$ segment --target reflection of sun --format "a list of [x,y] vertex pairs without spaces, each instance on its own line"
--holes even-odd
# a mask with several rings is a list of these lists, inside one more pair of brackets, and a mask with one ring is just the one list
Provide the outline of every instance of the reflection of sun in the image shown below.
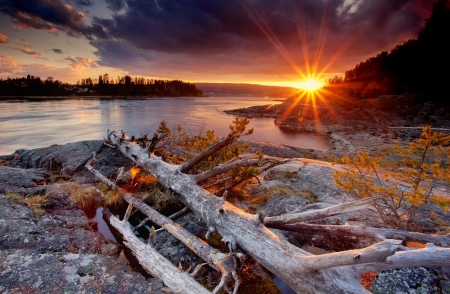
[[306,79],[308,80],[303,80],[305,81],[295,83],[294,85],[296,88],[305,90],[310,91],[315,91],[318,89],[323,87],[324,85],[324,83],[319,81],[315,79]]

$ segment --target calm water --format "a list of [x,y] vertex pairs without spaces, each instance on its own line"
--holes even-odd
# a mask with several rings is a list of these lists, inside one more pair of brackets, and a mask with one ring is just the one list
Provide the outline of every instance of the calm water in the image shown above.
[[[135,100],[110,100],[88,99],[41,101],[0,101],[0,155],[10,154],[21,148],[30,149],[85,140],[101,140],[106,134],[107,129],[123,130],[129,135],[149,132],[150,136],[162,120],[166,121],[170,127],[180,124],[184,127],[186,133],[197,135],[202,128],[213,130],[220,136],[226,136],[229,131],[228,126],[235,117],[225,114],[223,110],[247,107],[255,105],[275,104],[280,103],[271,99],[255,98],[215,98],[170,98]],[[328,149],[328,143],[321,137],[308,134],[296,134],[283,131],[276,126],[273,118],[252,118],[250,126],[256,130],[253,135],[244,138],[243,140],[262,141],[285,144],[307,148]]]

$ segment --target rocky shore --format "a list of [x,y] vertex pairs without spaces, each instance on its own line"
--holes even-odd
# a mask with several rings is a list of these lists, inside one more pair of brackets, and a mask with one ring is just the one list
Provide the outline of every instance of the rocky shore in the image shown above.
[[[130,169],[134,164],[117,150],[105,146],[102,141],[86,141],[29,150],[18,150],[10,155],[0,156],[0,293],[161,293],[162,282],[140,273],[131,260],[125,258],[127,252],[120,244],[104,237],[98,229],[98,222],[91,210],[74,201],[74,190],[71,185],[77,185],[92,194],[95,201],[92,205],[94,209],[100,206],[103,196],[98,182],[84,166],[96,151],[95,168],[107,177],[116,180],[119,168]],[[328,151],[315,150],[260,142],[251,142],[250,153],[261,152],[267,156],[290,159],[287,163],[273,168],[260,176],[258,180],[243,187],[244,198],[239,199],[229,198],[234,204],[253,213],[261,210],[267,215],[276,215],[287,212],[301,211],[326,207],[346,201],[354,200],[353,196],[338,189],[333,183],[332,177],[335,167],[323,160],[333,155],[341,155],[338,150]],[[155,245],[159,252],[174,264],[185,269],[193,268],[200,260],[175,238],[165,233],[159,233]],[[375,210],[369,209],[355,213],[348,213],[327,219],[326,224],[358,224],[371,225],[377,222]],[[448,273],[442,269],[432,269],[428,275],[420,270],[421,283],[428,286],[431,294],[438,290],[448,294],[446,280],[438,280]],[[206,225],[190,213],[175,220],[200,238],[206,233]],[[275,231],[279,236],[317,255],[317,248],[306,241],[312,236]],[[248,279],[257,279],[271,282],[272,277],[262,269],[254,266],[254,272]],[[317,237],[314,244],[322,244],[322,248],[329,251],[336,250],[331,239]],[[218,277],[212,272],[207,272],[197,278],[206,284],[217,282]],[[412,275],[411,282],[407,286],[397,278],[396,283],[403,286],[399,289],[411,289],[418,280]],[[386,278],[400,275],[396,272],[390,275],[382,274],[378,284],[387,285]],[[169,202],[160,210],[169,209],[173,202]],[[146,239],[146,232],[139,231],[139,237]],[[354,241],[353,247],[368,245]],[[135,214],[135,224],[143,220]],[[216,246],[222,246],[218,235]],[[383,289],[378,292],[373,288],[374,293],[383,293]],[[448,212],[445,216],[450,222]],[[251,284],[243,287],[252,288]]]
[[394,145],[402,147],[419,138],[422,127],[429,124],[444,132],[450,133],[450,122],[442,107],[435,107],[434,103],[428,102],[423,104],[415,103],[413,95],[399,95],[394,97],[380,97],[376,99],[367,99],[359,101],[329,102],[318,99],[313,102],[306,100],[287,99],[283,104],[256,106],[238,109],[226,110],[224,113],[252,118],[257,117],[269,117],[274,118],[275,124],[286,131],[313,133],[323,135],[332,147],[329,151],[347,154],[354,154],[358,151],[363,151],[375,155],[388,154]]

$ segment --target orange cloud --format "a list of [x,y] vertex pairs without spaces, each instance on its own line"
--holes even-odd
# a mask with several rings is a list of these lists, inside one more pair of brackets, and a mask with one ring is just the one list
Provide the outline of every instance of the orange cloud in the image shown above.
[[77,70],[84,69],[85,67],[96,68],[97,68],[98,65],[96,61],[92,59],[88,58],[80,57],[69,56],[69,57],[63,59],[65,60],[60,60],[60,62],[70,65],[73,68]]
[[13,72],[21,69],[21,67],[19,63],[11,57],[9,56],[0,56],[0,73],[13,73]]
[[20,51],[24,53],[41,59],[47,60],[49,59],[40,56],[42,55],[38,52],[30,50],[32,49],[26,48],[22,48],[12,47],[8,47],[19,51]]
[[0,43],[7,43],[8,37],[6,35],[0,34]]
[[27,47],[32,47],[32,44],[28,42],[24,41],[23,42],[21,41],[17,41],[16,44],[20,46]]

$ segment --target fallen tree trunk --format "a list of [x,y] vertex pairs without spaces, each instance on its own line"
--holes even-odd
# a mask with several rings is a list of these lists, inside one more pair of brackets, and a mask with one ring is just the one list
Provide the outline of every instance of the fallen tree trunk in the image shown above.
[[381,240],[390,239],[395,239],[423,243],[432,243],[439,246],[443,246],[447,247],[450,246],[450,234],[444,235],[437,235],[395,230],[391,229],[366,227],[343,225],[322,225],[302,223],[287,223],[285,224],[277,222],[279,223],[270,223],[266,226],[283,230],[293,231],[306,234],[316,234],[338,236],[353,236],[369,238],[373,238]]
[[[108,133],[109,142],[124,154],[153,175],[160,183],[207,223],[210,231],[217,230],[222,236],[225,243],[233,250],[237,245],[257,261],[288,284],[296,293],[368,293],[359,282],[359,272],[354,266],[358,264],[384,264],[387,257],[396,255],[395,251],[401,248],[398,241],[386,241],[361,250],[343,252],[314,256],[282,239],[276,235],[264,226],[262,216],[249,214],[236,207],[222,198],[217,197],[198,186],[194,176],[183,173],[182,170],[188,170],[194,166],[193,162],[199,162],[194,159],[183,167],[166,163],[160,158],[148,153],[148,149],[142,148],[134,143],[121,140],[119,135],[114,131]],[[442,260],[442,264],[449,263]],[[426,263],[426,259],[421,261]]]
[[278,225],[294,223],[312,220],[324,218],[344,213],[363,209],[371,206],[374,201],[372,197],[358,201],[349,203],[344,203],[322,209],[314,210],[307,211],[299,213],[294,213],[290,214],[288,213],[277,216],[264,218],[264,224],[269,227],[274,227]]
[[[118,192],[129,205],[124,217],[124,221],[127,221],[133,207],[145,214],[152,222],[165,229],[189,248],[198,256],[206,262],[213,268],[220,272],[224,276],[230,276],[234,269],[233,255],[225,255],[188,231],[170,219],[164,216],[149,206],[134,197],[126,191],[116,186],[114,182],[113,182],[97,171],[90,165],[95,158],[95,152],[93,158],[93,159],[84,166],[89,170],[98,178],[109,185],[112,188],[116,189]],[[149,273],[156,275],[155,273],[151,272]]]
[[151,246],[140,241],[133,233],[128,222],[122,222],[115,217],[106,209],[102,211],[109,222],[122,236],[123,242],[126,247],[131,250],[133,255],[138,259],[142,267],[147,271],[153,274],[164,281],[164,284],[169,288],[176,293],[187,293],[196,294],[203,293],[205,294],[210,293],[191,276],[187,273],[179,269],[161,255]]

